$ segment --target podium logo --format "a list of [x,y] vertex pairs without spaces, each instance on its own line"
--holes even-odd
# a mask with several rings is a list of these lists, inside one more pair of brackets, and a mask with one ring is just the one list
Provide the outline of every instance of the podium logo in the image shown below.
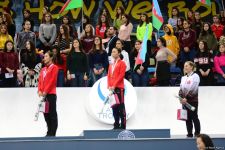
[[[112,110],[109,104],[106,103],[104,106],[104,103],[105,101],[108,94],[109,94],[109,90],[107,88],[107,77],[103,77],[96,82],[91,89],[90,93],[89,94],[89,98],[86,105],[87,106],[87,110],[90,115],[98,121],[108,124],[113,124],[114,122],[114,120]],[[137,104],[137,99],[136,92],[133,86],[126,80],[124,80],[125,84],[125,97],[124,95],[125,100],[125,104],[127,119],[128,119],[134,114]]]

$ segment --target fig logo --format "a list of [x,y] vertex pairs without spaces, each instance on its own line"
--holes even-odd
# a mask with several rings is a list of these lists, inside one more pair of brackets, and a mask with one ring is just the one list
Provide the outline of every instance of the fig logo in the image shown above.
[[[94,118],[99,121],[103,123],[109,124],[113,124],[114,122],[113,114],[112,113],[112,109],[111,109],[109,104],[106,104],[104,107],[104,102],[106,98],[109,93],[109,91],[107,88],[107,77],[103,77],[96,82],[91,89],[90,93],[89,94],[89,98],[86,105],[88,113]],[[125,105],[127,117],[128,120],[134,113],[137,105],[137,99],[136,92],[133,86],[126,80],[124,80],[125,84]]]

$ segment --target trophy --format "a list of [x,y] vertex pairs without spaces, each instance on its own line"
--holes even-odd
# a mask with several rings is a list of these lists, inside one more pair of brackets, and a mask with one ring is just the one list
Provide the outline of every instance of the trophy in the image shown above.
[[[196,108],[188,103],[187,102],[184,104],[189,110],[194,111],[195,111]],[[177,95],[174,96],[179,99],[181,102],[183,98]]]

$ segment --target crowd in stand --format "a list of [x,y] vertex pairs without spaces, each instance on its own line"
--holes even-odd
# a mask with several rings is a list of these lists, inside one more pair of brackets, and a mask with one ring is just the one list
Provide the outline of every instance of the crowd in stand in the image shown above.
[[[76,29],[71,22],[71,19],[67,16],[63,16],[59,29],[54,22],[48,7],[43,7],[43,17],[41,21],[38,34],[33,31],[34,27],[34,21],[29,10],[25,9],[23,11],[24,19],[21,32],[16,33],[16,27],[9,10],[4,8],[0,16],[0,87],[36,87],[38,84],[38,78],[40,71],[43,66],[43,54],[50,50],[54,52],[54,62],[59,68],[57,87],[85,87],[92,86],[97,80],[106,75],[109,63],[113,61],[111,54],[113,48],[115,47],[122,50],[122,58],[126,64],[126,79],[130,81],[134,86],[147,86],[151,85],[166,86],[174,85],[171,82],[171,68],[178,68],[181,70],[178,74],[182,75],[183,65],[186,61],[192,61],[198,66],[196,71],[199,75],[201,80],[200,85],[225,85],[225,23],[224,15],[217,15],[213,16],[213,23],[203,22],[199,12],[188,11],[187,18],[180,17],[179,9],[173,8],[172,13],[172,17],[163,25],[162,29],[164,33],[163,37],[158,37],[153,32],[153,26],[146,13],[140,14],[140,22],[136,30],[136,41],[131,42],[131,34],[133,30],[133,25],[127,14],[125,14],[123,6],[116,9],[116,15],[113,21],[107,9],[103,9],[99,15],[97,26],[93,26],[87,16],[83,16],[82,21],[82,25]],[[145,58],[145,62],[139,65],[135,64],[136,59],[141,48],[142,43],[146,30],[148,28],[147,52]],[[155,68],[155,73],[149,73],[149,67]],[[152,67],[152,60],[155,62]],[[150,81],[155,79],[155,83]]]

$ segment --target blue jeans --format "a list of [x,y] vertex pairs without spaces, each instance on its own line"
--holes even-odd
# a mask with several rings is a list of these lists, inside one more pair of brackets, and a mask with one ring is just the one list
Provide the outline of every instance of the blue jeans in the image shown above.
[[[98,80],[103,77],[106,76],[106,69],[103,69],[105,70],[101,73],[103,74],[97,75],[95,74],[92,68],[91,70],[91,76],[92,78],[93,84]],[[94,68],[97,70],[99,70],[104,67],[100,64],[94,64]]]
[[71,81],[70,86],[73,87],[86,87],[85,82],[87,81],[84,81],[83,77],[84,79],[84,73],[75,73],[75,78],[71,79]]
[[196,55],[196,51],[193,47],[192,50],[191,48],[189,52],[185,52],[184,50],[181,50],[180,55],[181,62],[184,64],[186,61],[194,61],[194,59]]
[[144,71],[140,76],[138,73],[134,72],[132,74],[132,82],[133,86],[139,87],[143,87],[148,86],[149,80],[149,73],[146,71]]
[[63,70],[59,70],[58,73],[57,83],[57,87],[63,87],[64,85],[64,71]]

